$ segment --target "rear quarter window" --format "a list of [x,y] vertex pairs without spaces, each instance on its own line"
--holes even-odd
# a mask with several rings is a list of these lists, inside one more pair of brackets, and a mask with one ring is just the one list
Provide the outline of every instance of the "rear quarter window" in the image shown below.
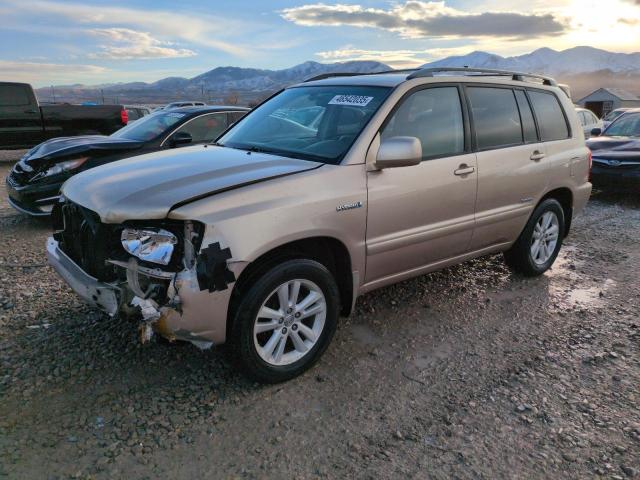
[[16,106],[29,105],[30,101],[29,96],[27,92],[27,88],[21,85],[7,85],[1,86],[0,84],[0,106]]
[[557,97],[552,93],[548,92],[534,91],[529,91],[529,95],[539,126],[542,141],[550,141],[566,139],[570,137],[570,132],[564,112]]

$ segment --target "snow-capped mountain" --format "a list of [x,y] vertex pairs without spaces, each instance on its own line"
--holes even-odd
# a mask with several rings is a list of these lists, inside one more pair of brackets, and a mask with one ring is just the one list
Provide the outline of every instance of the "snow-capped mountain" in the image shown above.
[[563,76],[602,71],[627,74],[632,73],[640,73],[640,53],[616,53],[590,47],[576,47],[562,51],[558,51],[548,48],[541,48],[531,53],[512,57],[503,57],[489,53],[477,51],[467,55],[450,57],[423,65],[425,67],[472,67],[513,70],[527,72]]

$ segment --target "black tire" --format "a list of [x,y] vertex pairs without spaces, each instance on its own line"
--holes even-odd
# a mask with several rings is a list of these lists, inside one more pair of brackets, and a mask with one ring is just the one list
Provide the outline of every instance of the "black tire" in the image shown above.
[[[247,375],[261,383],[279,383],[298,376],[315,364],[329,345],[336,329],[340,306],[339,291],[334,277],[324,265],[310,259],[291,259],[270,268],[248,285],[245,285],[239,293],[240,297],[234,308],[228,341],[228,350],[234,361],[238,363]],[[301,279],[313,282],[322,290],[326,304],[326,314],[322,331],[318,339],[311,349],[300,359],[288,365],[272,365],[261,358],[254,343],[254,327],[260,308],[274,290],[284,283],[296,279]]]
[[[550,198],[540,203],[536,208],[518,239],[515,243],[508,251],[504,252],[505,263],[514,271],[525,276],[532,277],[541,275],[545,272],[552,266],[556,259],[562,244],[565,235],[565,220],[564,211],[560,203],[556,199]],[[548,212],[553,212],[556,216],[558,220],[558,236],[556,244],[552,254],[544,263],[538,263],[534,261],[531,249],[535,227],[538,222]]]

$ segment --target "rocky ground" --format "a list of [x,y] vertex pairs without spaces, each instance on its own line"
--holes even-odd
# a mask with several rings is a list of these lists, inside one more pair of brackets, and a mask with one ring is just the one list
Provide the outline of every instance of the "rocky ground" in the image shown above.
[[[232,369],[219,350],[201,351],[189,345],[137,344],[135,325],[106,317],[82,305],[45,263],[44,245],[49,223],[20,216],[8,207],[4,190],[0,194],[0,478],[23,479],[94,478],[98,479],[213,478],[577,478],[640,478],[640,290],[639,278],[640,193],[618,194],[597,193],[575,225],[553,270],[538,280],[513,276],[495,255],[374,292],[359,299],[355,315],[343,321],[329,350],[317,366],[299,379],[272,387],[251,383]],[[0,178],[5,176],[10,166],[0,164]]]

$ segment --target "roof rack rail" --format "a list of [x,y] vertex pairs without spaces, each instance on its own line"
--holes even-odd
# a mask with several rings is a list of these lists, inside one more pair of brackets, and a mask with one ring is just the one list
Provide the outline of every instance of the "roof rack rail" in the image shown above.
[[556,82],[553,78],[536,74],[527,73],[504,70],[499,70],[479,68],[469,67],[438,67],[436,68],[427,68],[419,69],[407,77],[408,81],[410,79],[428,77],[433,77],[435,73],[458,72],[465,72],[500,76],[511,76],[514,81],[525,81],[524,78],[533,78],[542,80],[544,85],[553,86],[557,86]]
[[321,80],[329,78],[338,77],[361,76],[371,75],[386,74],[390,74],[408,72],[415,72],[420,69],[414,68],[409,69],[405,69],[391,70],[375,72],[365,72],[361,73],[355,72],[342,72],[326,73],[317,75],[304,80],[303,83]]

